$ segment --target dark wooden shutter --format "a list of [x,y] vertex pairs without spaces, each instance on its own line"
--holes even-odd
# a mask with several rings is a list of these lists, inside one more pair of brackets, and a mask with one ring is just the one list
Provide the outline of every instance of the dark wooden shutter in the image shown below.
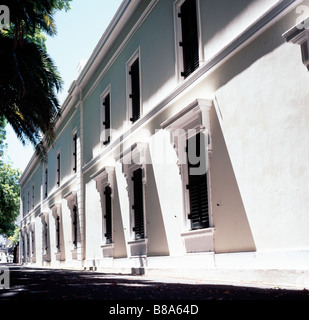
[[74,165],[73,170],[76,174],[77,170],[77,136],[76,132],[73,136],[73,150],[74,148],[73,153]]
[[46,168],[45,171],[45,199],[48,195],[48,168]]
[[134,203],[132,207],[134,211],[134,226],[133,230],[135,233],[135,239],[143,239],[145,235],[144,232],[144,218],[143,197],[143,189],[142,174],[142,170],[141,168],[134,171],[132,179],[133,183]]
[[[208,196],[207,173],[202,174],[198,175],[189,173],[191,168],[197,168],[201,165],[204,165],[204,160],[200,153],[201,137],[200,133],[194,137],[187,140],[187,152],[188,150],[188,143],[196,143],[196,157],[201,157],[201,161],[198,163],[190,164],[190,157],[188,154],[188,182],[187,189],[189,190],[190,208],[190,212],[188,217],[191,221],[191,228],[194,229],[209,228],[209,217]],[[195,142],[191,141],[196,138]]]
[[46,222],[45,225],[45,229],[44,227],[45,231],[44,229],[45,244],[45,249],[47,252],[48,246],[48,226]]
[[73,207],[73,243],[75,249],[77,246],[77,207],[75,204]]
[[31,233],[31,245],[32,251],[31,249],[32,252],[32,256],[34,253],[34,249],[35,239],[34,238],[35,234],[33,230]]
[[60,153],[58,153],[57,158],[57,185],[60,186]]
[[27,255],[29,258],[30,254],[30,242],[29,235],[27,232],[26,236],[27,244]]
[[181,75],[186,78],[195,70],[199,67],[199,53],[198,36],[197,21],[196,4],[196,0],[187,0],[181,5],[179,17],[181,19],[182,39],[179,45],[182,47],[183,55],[183,71]]
[[110,143],[110,136],[108,131],[111,127],[110,118],[110,94],[107,94],[105,98],[104,99],[103,103],[104,111],[104,119],[105,117],[103,124],[107,133],[106,139],[103,143],[104,145],[108,145],[106,144]]
[[56,232],[57,244],[56,246],[59,251],[60,249],[60,218],[61,217],[57,216],[56,223]]
[[112,243],[112,211],[111,192],[111,188],[107,186],[105,189],[104,193],[105,197],[105,214],[104,218],[105,218],[106,231],[105,235],[107,244]]
[[32,187],[32,208],[34,208],[35,197],[34,194],[34,184]]
[[30,210],[30,194],[28,190],[28,195],[27,200],[28,198],[27,205],[27,212],[31,211]]
[[132,102],[132,117],[129,119],[133,122],[137,121],[140,117],[140,89],[139,68],[139,59],[136,59],[132,65],[130,70],[129,73],[131,77],[131,92],[130,96],[129,96]]

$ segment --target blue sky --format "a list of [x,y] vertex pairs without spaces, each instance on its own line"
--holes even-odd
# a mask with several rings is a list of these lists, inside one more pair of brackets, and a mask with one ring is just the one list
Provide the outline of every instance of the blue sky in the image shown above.
[[[88,59],[95,47],[123,0],[73,0],[71,5],[72,9],[67,12],[59,12],[55,15],[55,19],[57,28],[57,35],[53,37],[48,37],[47,44],[48,52],[58,68],[64,82],[63,90],[59,95],[59,99],[61,103],[65,100],[69,88],[73,80],[78,77],[77,66],[82,59]],[[33,153],[33,149],[31,145],[24,146],[19,142],[10,126],[7,126],[7,140],[8,148],[7,153],[15,168],[19,168],[23,172]]]

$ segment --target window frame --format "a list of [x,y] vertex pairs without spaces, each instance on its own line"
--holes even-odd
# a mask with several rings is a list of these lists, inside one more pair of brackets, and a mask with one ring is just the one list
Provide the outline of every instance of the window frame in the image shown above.
[[49,226],[49,217],[48,213],[41,213],[40,218],[41,218],[42,228],[42,250],[43,260],[45,261],[49,261],[50,259],[49,255],[50,251]]
[[[111,135],[111,125],[112,121],[111,104],[112,99],[111,92],[111,85],[109,85],[100,96],[100,124],[101,132],[100,141],[102,144],[102,146],[106,146],[110,143],[112,138]],[[109,128],[106,128],[106,113],[105,104],[104,106],[105,101],[108,96],[109,96]]]
[[[129,243],[127,244],[131,245],[131,255],[136,255],[136,252],[140,252],[138,254],[144,255],[146,249],[147,241],[146,214],[147,216],[146,207],[145,190],[147,183],[147,175],[146,156],[148,145],[148,143],[140,142],[134,144],[129,148],[116,157],[116,161],[120,162],[122,166],[122,171],[127,181],[128,188],[129,204]],[[135,233],[132,228],[135,226],[134,215],[134,210],[131,208],[134,203],[133,183],[132,179],[133,172],[138,169],[142,169],[142,173],[143,211],[144,234],[144,238],[139,239],[135,239]],[[138,242],[141,245],[137,245],[135,249],[133,248]]]
[[56,203],[49,207],[52,212],[52,215],[54,219],[55,225],[54,224],[55,230],[54,228],[55,234],[55,248],[56,260],[60,260],[60,256],[62,244],[63,240],[61,234],[62,224],[61,209],[61,205],[60,203]]
[[34,209],[35,205],[35,185],[33,182],[32,187],[32,211]]
[[[169,131],[171,135],[171,140],[176,152],[178,159],[177,165],[178,164],[181,177],[183,192],[183,220],[181,236],[184,242],[185,248],[187,253],[209,252],[214,252],[214,235],[215,229],[212,214],[211,191],[211,170],[208,159],[212,157],[212,145],[210,121],[210,113],[214,103],[211,100],[197,99],[173,116],[162,123],[160,127]],[[188,182],[188,167],[186,159],[186,141],[191,128],[192,133],[197,134],[199,131],[205,135],[205,167],[207,171],[207,184],[208,206],[209,227],[200,229],[192,230],[191,227],[191,222],[187,216],[190,211],[189,195],[186,186]],[[179,134],[179,129],[182,134]]]
[[181,12],[181,7],[186,0],[176,0],[174,3],[174,28],[175,38],[174,36],[175,41],[176,73],[178,82],[184,81],[187,78],[199,68],[204,61],[204,54],[203,50],[201,29],[200,6],[200,0],[196,0],[196,11],[197,27],[196,25],[197,31],[197,35],[199,62],[199,67],[185,77],[182,76],[182,72],[184,72],[184,61],[183,50],[180,44],[182,41],[182,24],[181,19],[179,16]]
[[[141,72],[141,59],[140,48],[138,48],[126,63],[126,89],[127,111],[127,121],[129,124],[133,124],[137,122],[142,116],[143,112],[142,103],[142,93]],[[139,116],[135,121],[134,118],[133,110],[132,91],[132,78],[131,73],[130,75],[132,65],[136,62],[137,58],[138,60],[138,70],[139,92]]]
[[[103,225],[104,225],[103,233],[105,240],[106,245],[114,243],[113,242],[113,205],[112,194],[112,190],[110,186],[106,185],[103,192],[104,198],[104,213],[103,217],[104,221]],[[109,198],[108,200],[107,196],[108,194]],[[109,206],[109,211],[108,208],[108,204]]]
[[73,174],[76,174],[77,172],[77,151],[78,147],[77,146],[78,138],[77,133],[77,129],[75,128],[72,133],[72,153],[71,151],[72,157],[72,168]]
[[48,196],[48,166],[46,162],[43,169],[44,171],[44,182],[43,195],[44,201]]
[[207,179],[208,206],[209,226],[208,228],[202,228],[197,230],[213,228],[213,223],[211,203],[211,185],[210,176],[209,157],[211,157],[212,147],[210,124],[210,110],[212,106],[212,102],[208,100],[201,100],[196,100],[188,106],[183,109],[177,114],[161,124],[162,128],[170,131],[172,140],[178,157],[178,164],[180,171],[183,193],[184,212],[183,215],[183,232],[194,231],[191,227],[191,222],[187,215],[190,213],[190,195],[187,186],[189,182],[189,174],[188,176],[189,169],[186,150],[187,139],[190,138],[199,133],[204,134],[205,148],[204,147],[206,165]]
[[64,195],[63,198],[67,201],[67,205],[69,209],[70,213],[71,223],[71,247],[72,259],[77,259],[77,250],[79,246],[78,245],[81,241],[80,236],[80,232],[79,228],[80,228],[79,222],[80,224],[79,217],[79,211],[77,199],[77,192],[75,191],[70,191],[70,192]]
[[58,149],[56,159],[56,186],[59,187],[61,186],[61,151],[62,150]]
[[[145,239],[145,194],[143,182],[143,170],[142,166],[139,166],[130,170],[131,185],[130,189],[132,194],[131,195],[130,209],[131,211],[131,229],[134,234],[134,240],[140,240]],[[141,203],[139,205],[141,212],[141,217],[138,218],[137,215],[140,213],[136,211],[137,204],[136,203],[136,198],[140,198]],[[138,185],[136,184],[141,184],[140,190],[141,194],[137,195],[136,193]],[[138,181],[136,175],[140,175],[140,181]],[[141,221],[137,227],[137,218]],[[136,230],[140,228],[142,230]]]
[[[109,246],[113,247],[114,240],[113,229],[113,210],[114,190],[115,186],[114,185],[114,169],[113,165],[104,167],[90,177],[96,182],[96,188],[100,196],[101,205],[102,221],[102,243],[103,241],[102,247],[104,257],[104,248]],[[105,191],[107,187],[111,190],[110,196],[111,206],[110,211],[111,214],[110,219],[111,237],[109,240],[107,237],[107,221],[105,217],[106,213],[106,200]],[[109,253],[112,255],[112,252]]]

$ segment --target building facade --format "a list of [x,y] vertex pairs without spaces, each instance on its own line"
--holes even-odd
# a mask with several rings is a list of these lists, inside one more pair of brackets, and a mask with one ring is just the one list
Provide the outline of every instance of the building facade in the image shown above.
[[209,280],[286,285],[308,286],[309,244],[308,186],[309,128],[307,50],[309,36],[304,21],[309,15],[309,1],[279,0],[124,0],[79,76],[72,84],[62,108],[62,115],[57,124],[57,135],[54,147],[49,150],[46,162],[42,162],[34,155],[20,179],[21,191],[21,263],[62,268],[83,268],[108,272],[128,272],[180,276]]

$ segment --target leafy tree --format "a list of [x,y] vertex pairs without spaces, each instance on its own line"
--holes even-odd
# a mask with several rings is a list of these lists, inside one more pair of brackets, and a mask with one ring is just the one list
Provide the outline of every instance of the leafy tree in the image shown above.
[[13,246],[19,242],[20,229],[17,225],[12,236],[8,237],[8,238],[11,242],[11,246]]
[[4,150],[6,146],[5,142],[6,136],[5,125],[6,127],[6,119],[2,116],[0,116],[0,158],[3,154]]
[[42,32],[52,36],[56,34],[56,28],[53,16],[57,10],[68,10],[70,0],[3,0],[1,4],[8,6],[10,10],[10,20],[11,24],[9,30],[0,32],[0,114],[0,118],[5,118],[13,129],[22,143],[29,141],[35,146],[38,155],[44,158],[47,147],[53,144],[55,123],[60,114],[60,107],[57,94],[62,87],[62,81],[56,67],[46,51],[45,43]]
[[[18,182],[21,172],[13,168],[11,164],[3,162],[2,157],[6,147],[5,138],[5,126],[8,122],[12,127],[20,140],[24,143],[28,140],[34,145],[38,154],[43,158],[47,147],[53,142],[55,121],[60,114],[57,92],[61,89],[62,83],[60,76],[52,60],[47,53],[45,43],[46,39],[42,32],[52,36],[56,34],[56,28],[53,17],[54,13],[59,10],[69,10],[71,0],[4,0],[0,3],[9,7],[10,11],[10,28],[6,30],[0,30],[0,153],[0,234],[7,236],[12,236],[16,227],[15,222],[18,215],[20,201],[19,197],[20,189]],[[42,140],[44,135],[44,143]]]
[[19,214],[20,198],[20,189],[18,181],[21,173],[19,170],[13,168],[10,164],[6,164],[0,161],[0,234],[7,236],[12,236],[16,227],[15,222]]

